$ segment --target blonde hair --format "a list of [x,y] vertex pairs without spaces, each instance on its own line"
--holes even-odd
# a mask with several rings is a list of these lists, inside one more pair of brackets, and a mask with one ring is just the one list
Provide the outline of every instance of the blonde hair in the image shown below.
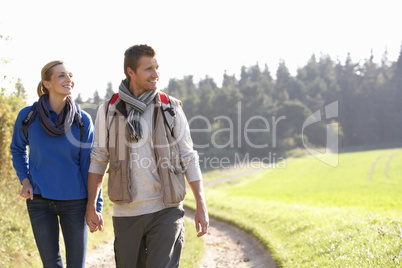
[[64,64],[64,62],[60,60],[55,60],[57,61],[52,61],[48,63],[42,68],[41,73],[41,80],[38,85],[37,90],[38,97],[40,97],[44,94],[50,95],[48,89],[44,86],[43,81],[50,81],[53,73],[52,69],[56,66],[62,64]]

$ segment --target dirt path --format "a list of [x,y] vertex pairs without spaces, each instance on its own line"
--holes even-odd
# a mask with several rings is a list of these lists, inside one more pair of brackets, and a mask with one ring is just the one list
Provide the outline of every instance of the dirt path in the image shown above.
[[[249,267],[257,267],[266,268],[277,267],[270,254],[260,242],[255,237],[244,231],[236,227],[225,222],[210,217],[210,226],[208,234],[203,237],[205,253],[198,268],[217,268],[234,267],[238,268]],[[88,252],[86,264],[86,268],[115,268],[113,245],[113,240],[108,243],[100,244],[94,249]],[[259,171],[255,169],[237,175],[206,183],[204,187],[208,187],[217,183],[221,183]],[[194,216],[193,211],[186,209],[186,218],[193,222]]]
[[[204,237],[204,255],[199,265],[199,268],[213,268],[217,267],[222,268],[235,268],[257,267],[266,268],[277,267],[270,254],[265,248],[255,237],[244,231],[230,224],[211,218],[208,232]],[[186,210],[186,217],[190,218],[192,222],[194,218],[193,211]]]
[[96,248],[92,250],[87,252],[86,267],[87,268],[115,268],[114,254],[113,241],[114,240],[112,240],[107,243],[100,244],[96,246]]

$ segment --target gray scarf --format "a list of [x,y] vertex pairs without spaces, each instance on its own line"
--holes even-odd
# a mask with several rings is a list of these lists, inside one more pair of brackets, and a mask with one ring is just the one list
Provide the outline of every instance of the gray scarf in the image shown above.
[[156,89],[151,91],[146,91],[137,98],[136,99],[129,89],[129,84],[127,80],[123,80],[119,87],[119,98],[124,101],[129,109],[127,120],[127,126],[129,130],[131,136],[137,143],[142,136],[142,128],[140,122],[140,117],[144,112],[146,108],[154,99],[157,93]]
[[42,126],[47,132],[49,134],[53,136],[57,136],[64,133],[71,128],[76,112],[76,107],[72,98],[69,95],[67,98],[66,104],[64,108],[61,113],[57,115],[55,122],[52,122],[50,114],[49,103],[48,101],[50,97],[46,94],[44,94],[39,98],[36,113],[37,111],[39,121]]

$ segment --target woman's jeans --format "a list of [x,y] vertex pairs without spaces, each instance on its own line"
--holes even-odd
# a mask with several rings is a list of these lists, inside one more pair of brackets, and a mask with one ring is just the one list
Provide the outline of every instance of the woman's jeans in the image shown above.
[[85,260],[88,234],[88,230],[85,219],[87,199],[62,201],[58,200],[44,199],[39,195],[35,195],[33,200],[27,199],[27,207],[35,239],[44,268],[63,267],[63,261],[61,255],[59,243],[59,219],[65,244],[66,259],[67,267],[76,268],[85,267]]

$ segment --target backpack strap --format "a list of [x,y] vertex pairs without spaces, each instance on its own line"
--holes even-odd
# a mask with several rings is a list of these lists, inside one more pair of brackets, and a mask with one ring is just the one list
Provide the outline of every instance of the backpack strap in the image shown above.
[[162,111],[166,112],[167,111],[173,118],[175,115],[175,111],[172,106],[170,100],[169,96],[165,93],[163,92],[159,92],[159,95],[162,103],[162,107],[164,107],[164,110]]
[[[171,102],[169,97],[166,93],[162,92],[159,92],[159,94],[161,101],[161,110],[164,120],[164,121],[170,132],[172,137],[174,137],[173,129],[174,127],[176,113],[174,108],[172,107]],[[168,114],[165,113],[168,112]]]
[[[28,126],[32,123],[37,112],[37,102],[34,102],[32,106],[25,119],[23,120],[21,129],[20,129],[24,134],[26,139],[28,140]],[[84,131],[85,126],[82,120],[81,110],[78,104],[76,104],[76,112],[74,116],[74,119],[80,129],[80,136],[85,137],[86,135]]]
[[[162,105],[161,104],[161,109],[164,120],[164,121],[170,132],[173,137],[174,137],[173,132],[174,123],[176,112],[175,114],[175,109],[172,107],[169,96],[166,93],[162,92],[158,92]],[[114,111],[113,115],[109,123],[108,120],[108,116],[110,108],[110,106],[115,104],[120,94],[116,93],[115,93],[108,102],[108,103],[105,110],[105,118],[107,123],[108,121],[107,134],[107,141],[109,141],[109,138],[110,128],[117,113],[118,112]],[[168,114],[167,115],[164,113],[168,112]]]
[[113,105],[117,100],[119,96],[118,92],[117,94],[116,92],[111,98],[108,103],[107,107],[106,108],[106,114],[108,113],[109,109],[109,105]]
[[22,123],[22,128],[21,126],[20,131],[22,131],[24,133],[25,137],[27,140],[28,142],[28,127],[30,123],[32,123],[33,120],[37,112],[36,110],[37,104],[37,102],[34,102],[30,109],[30,110],[27,115],[25,119],[24,119]]
[[[105,114],[105,122],[108,122],[108,116],[109,110],[110,105],[114,105],[117,100],[120,94],[116,93],[110,98],[106,107]],[[109,123],[108,123],[107,132],[107,142],[109,143],[110,130],[111,124],[112,124],[116,114],[118,113],[115,110],[113,114],[113,115]]]
[[167,105],[171,102],[170,101],[168,95],[166,93],[159,91],[158,93],[162,102],[163,103]]
[[80,133],[81,137],[85,137],[86,135],[84,131],[84,127],[85,127],[83,122],[82,119],[81,110],[78,104],[76,104],[76,109],[75,120],[77,124],[80,129]]

